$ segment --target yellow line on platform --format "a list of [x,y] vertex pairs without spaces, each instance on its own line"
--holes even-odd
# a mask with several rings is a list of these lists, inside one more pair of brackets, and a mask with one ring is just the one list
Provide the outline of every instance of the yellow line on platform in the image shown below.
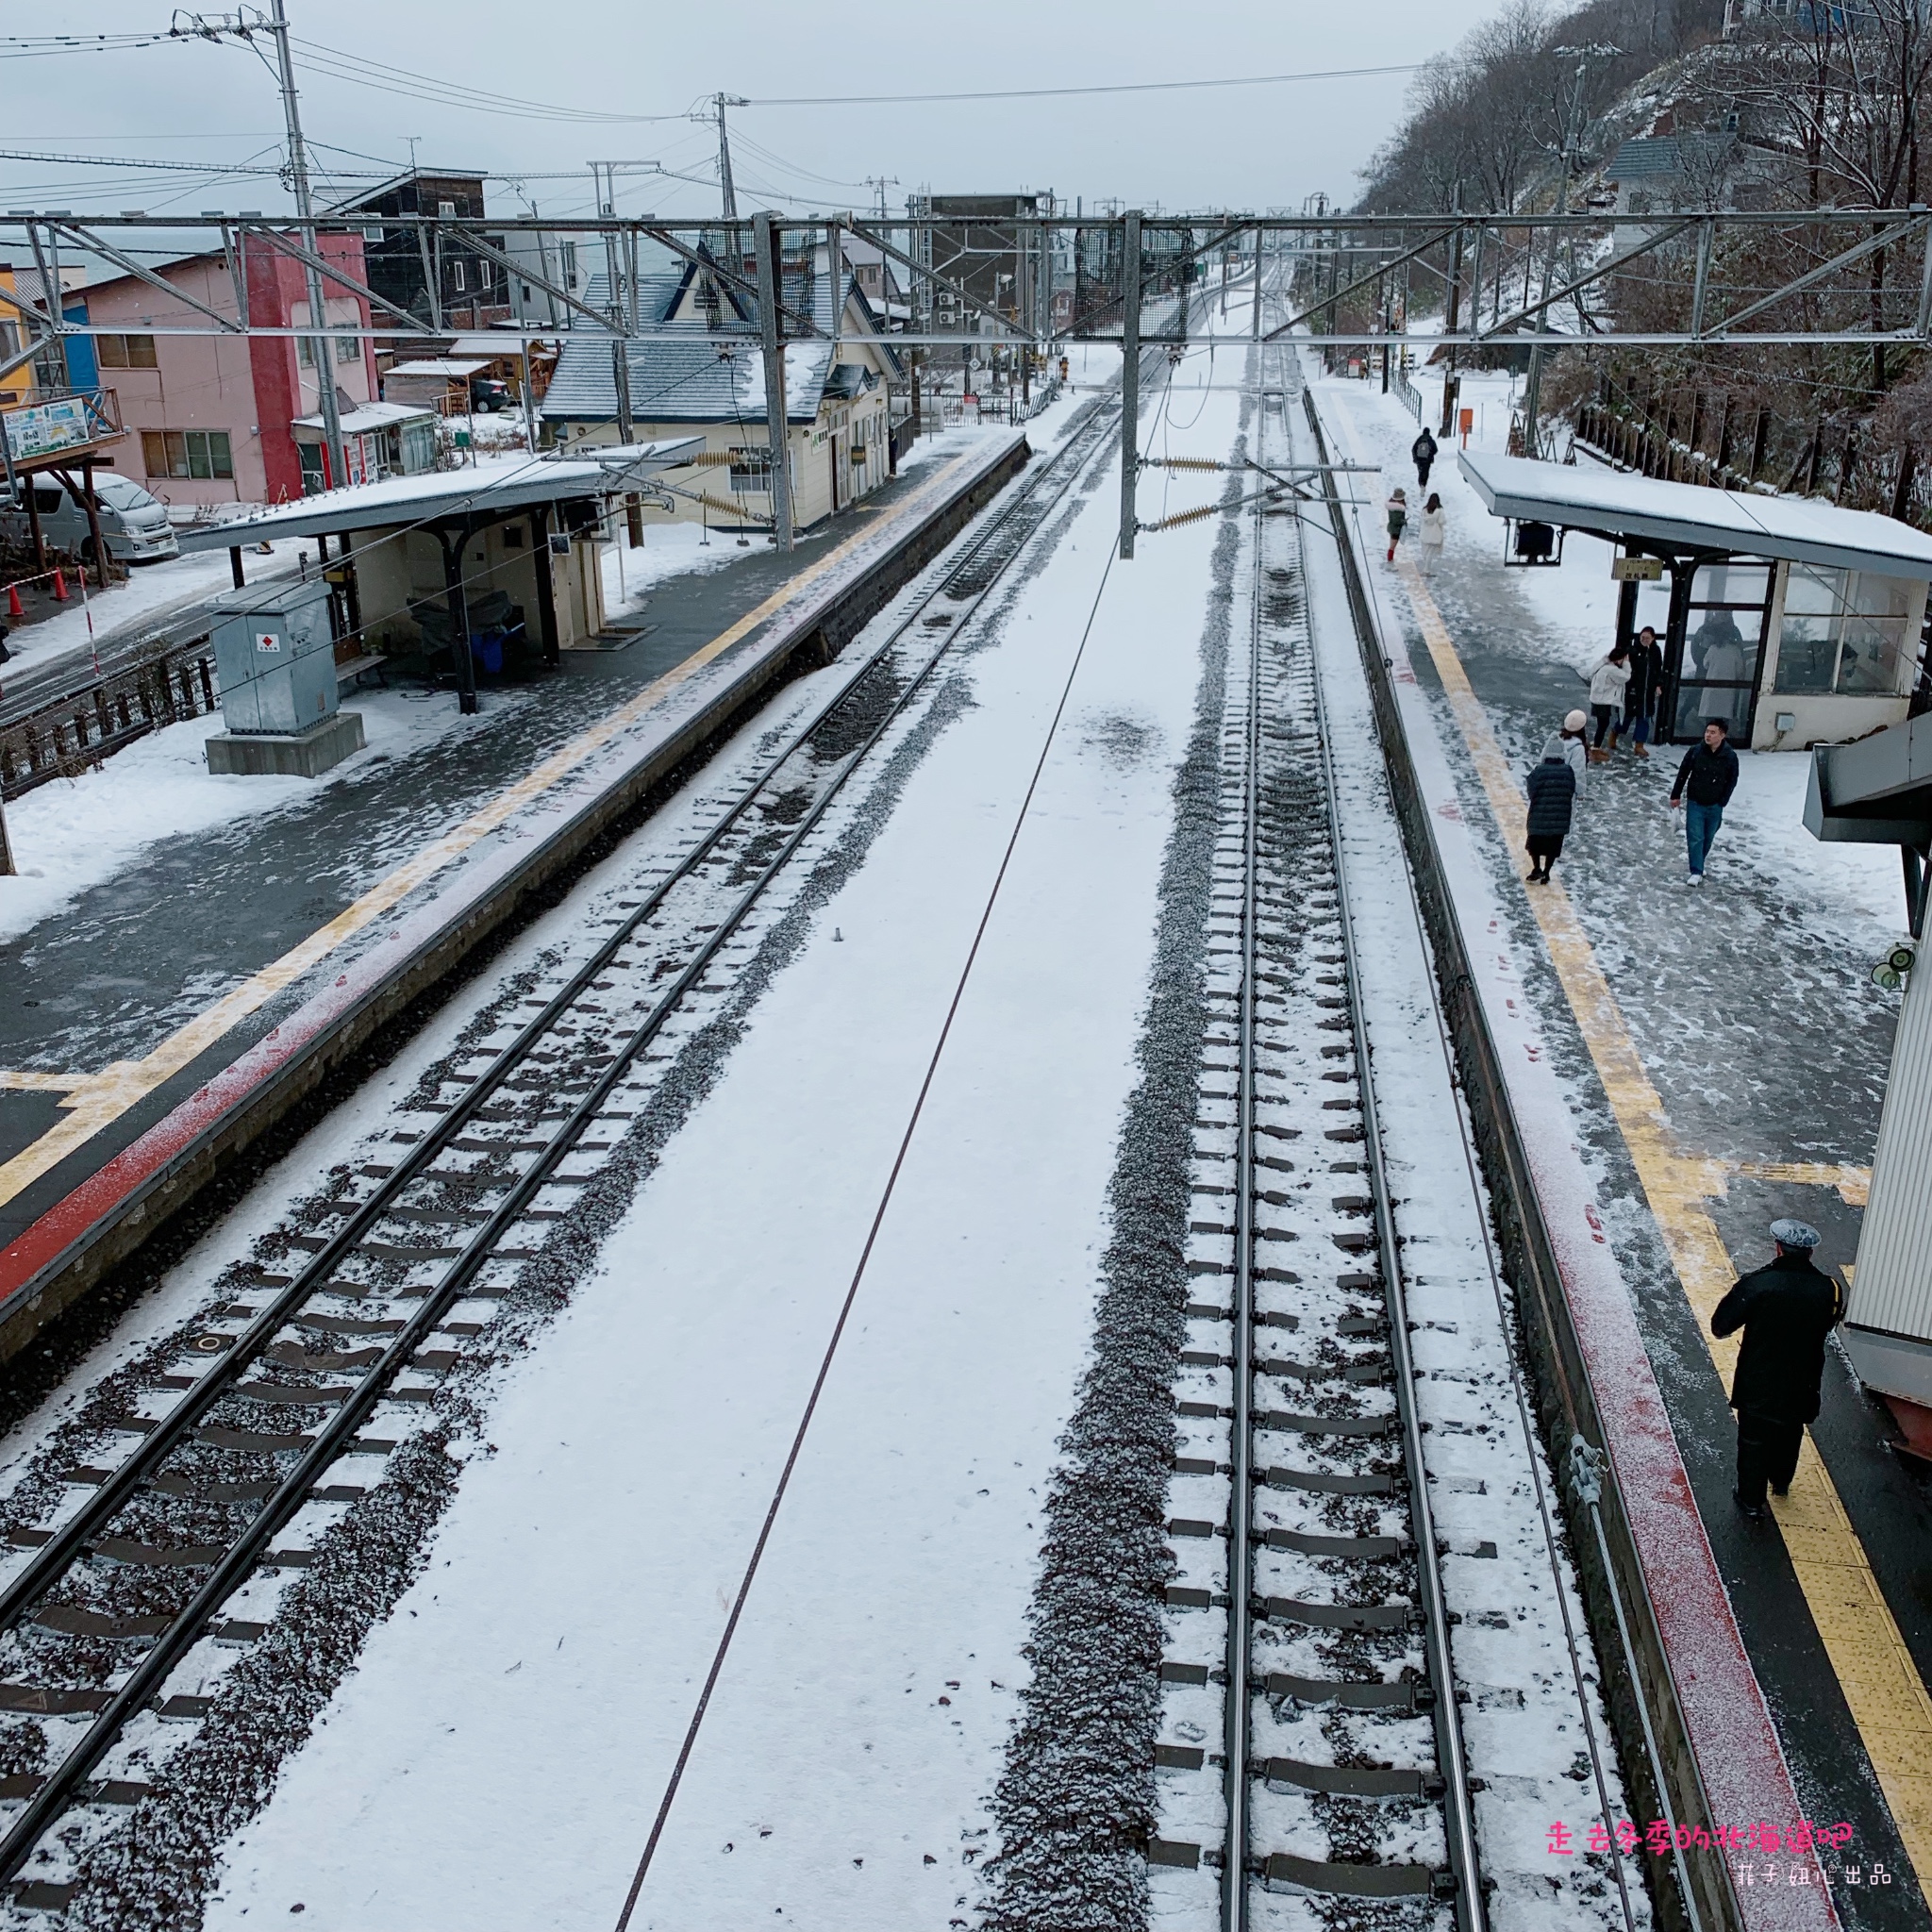
[[[740,641],[882,529],[931,498],[932,488],[910,491],[891,511],[810,564],[736,622],[375,884],[341,913],[181,1026],[141,1060],[115,1062],[96,1074],[65,1080],[64,1118],[0,1167],[0,1204],[9,1201],[172,1077],[325,957],[398,905],[407,895],[574,772],[576,767],[645,715],[681,684]],[[967,457],[961,457],[933,480],[938,483]]]
[[1835,1189],[1847,1205],[1863,1208],[1868,1201],[1871,1169],[1849,1164],[1735,1160],[1724,1163],[1731,1174],[1741,1177]]
[[[1794,1570],[1924,1892],[1932,1890],[1932,1703],[1808,1430],[1790,1496],[1772,1504]],[[1806,1164],[1722,1162],[1688,1154],[1679,1146],[1621,1010],[1566,891],[1556,883],[1526,894],[1702,1335],[1727,1383],[1738,1343],[1710,1337],[1709,1319],[1736,1274],[1706,1201],[1723,1191],[1727,1172],[1845,1187],[1870,1179],[1865,1170]],[[1507,849],[1519,845],[1526,800],[1427,589],[1406,558],[1400,570],[1433,663]]]

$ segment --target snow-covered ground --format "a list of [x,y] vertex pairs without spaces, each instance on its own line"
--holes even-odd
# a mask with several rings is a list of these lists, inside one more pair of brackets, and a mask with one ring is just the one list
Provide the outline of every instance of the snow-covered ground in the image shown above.
[[485,711],[464,718],[444,692],[392,690],[359,691],[343,706],[363,717],[366,746],[319,779],[212,774],[207,765],[206,741],[225,727],[216,714],[152,732],[92,771],[49,782],[6,806],[7,823],[19,874],[0,879],[0,941],[25,933],[89,889],[123,874],[154,847],[307,803],[321,786],[354,787],[376,776],[383,768],[453,736],[473,736],[538,701],[535,691],[505,691]]

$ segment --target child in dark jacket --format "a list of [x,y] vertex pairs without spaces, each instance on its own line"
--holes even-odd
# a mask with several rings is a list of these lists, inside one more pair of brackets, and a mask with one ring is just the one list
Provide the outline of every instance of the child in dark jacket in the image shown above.
[[1571,824],[1576,787],[1575,772],[1560,749],[1548,754],[1529,774],[1526,783],[1527,795],[1526,849],[1533,861],[1527,879],[1531,882],[1548,882]]

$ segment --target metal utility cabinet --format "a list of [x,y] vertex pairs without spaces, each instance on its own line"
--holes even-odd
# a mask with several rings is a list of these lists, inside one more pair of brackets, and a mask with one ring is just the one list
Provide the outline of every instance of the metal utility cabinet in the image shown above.
[[317,776],[362,746],[365,741],[360,714],[340,712],[327,582],[318,576],[288,587],[235,591],[210,605],[225,731],[208,741],[209,770],[225,774]]

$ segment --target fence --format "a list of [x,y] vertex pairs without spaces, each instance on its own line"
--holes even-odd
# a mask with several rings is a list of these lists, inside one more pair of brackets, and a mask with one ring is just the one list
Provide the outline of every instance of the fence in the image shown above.
[[1680,390],[1636,395],[1607,380],[1594,400],[1578,406],[1575,414],[1576,441],[1616,467],[1660,478],[1732,489],[1827,498],[1835,504],[1884,512],[1921,528],[1932,527],[1932,468],[1911,445],[1874,446],[1867,425],[1847,418],[1791,419],[1728,391]]
[[0,794],[9,801],[58,777],[72,777],[147,734],[173,723],[211,713],[217,707],[212,643],[206,637],[100,679],[0,728]]
[[1422,393],[1410,381],[1407,370],[1398,362],[1391,368],[1391,389],[1400,399],[1420,425],[1424,420],[1424,403]]

